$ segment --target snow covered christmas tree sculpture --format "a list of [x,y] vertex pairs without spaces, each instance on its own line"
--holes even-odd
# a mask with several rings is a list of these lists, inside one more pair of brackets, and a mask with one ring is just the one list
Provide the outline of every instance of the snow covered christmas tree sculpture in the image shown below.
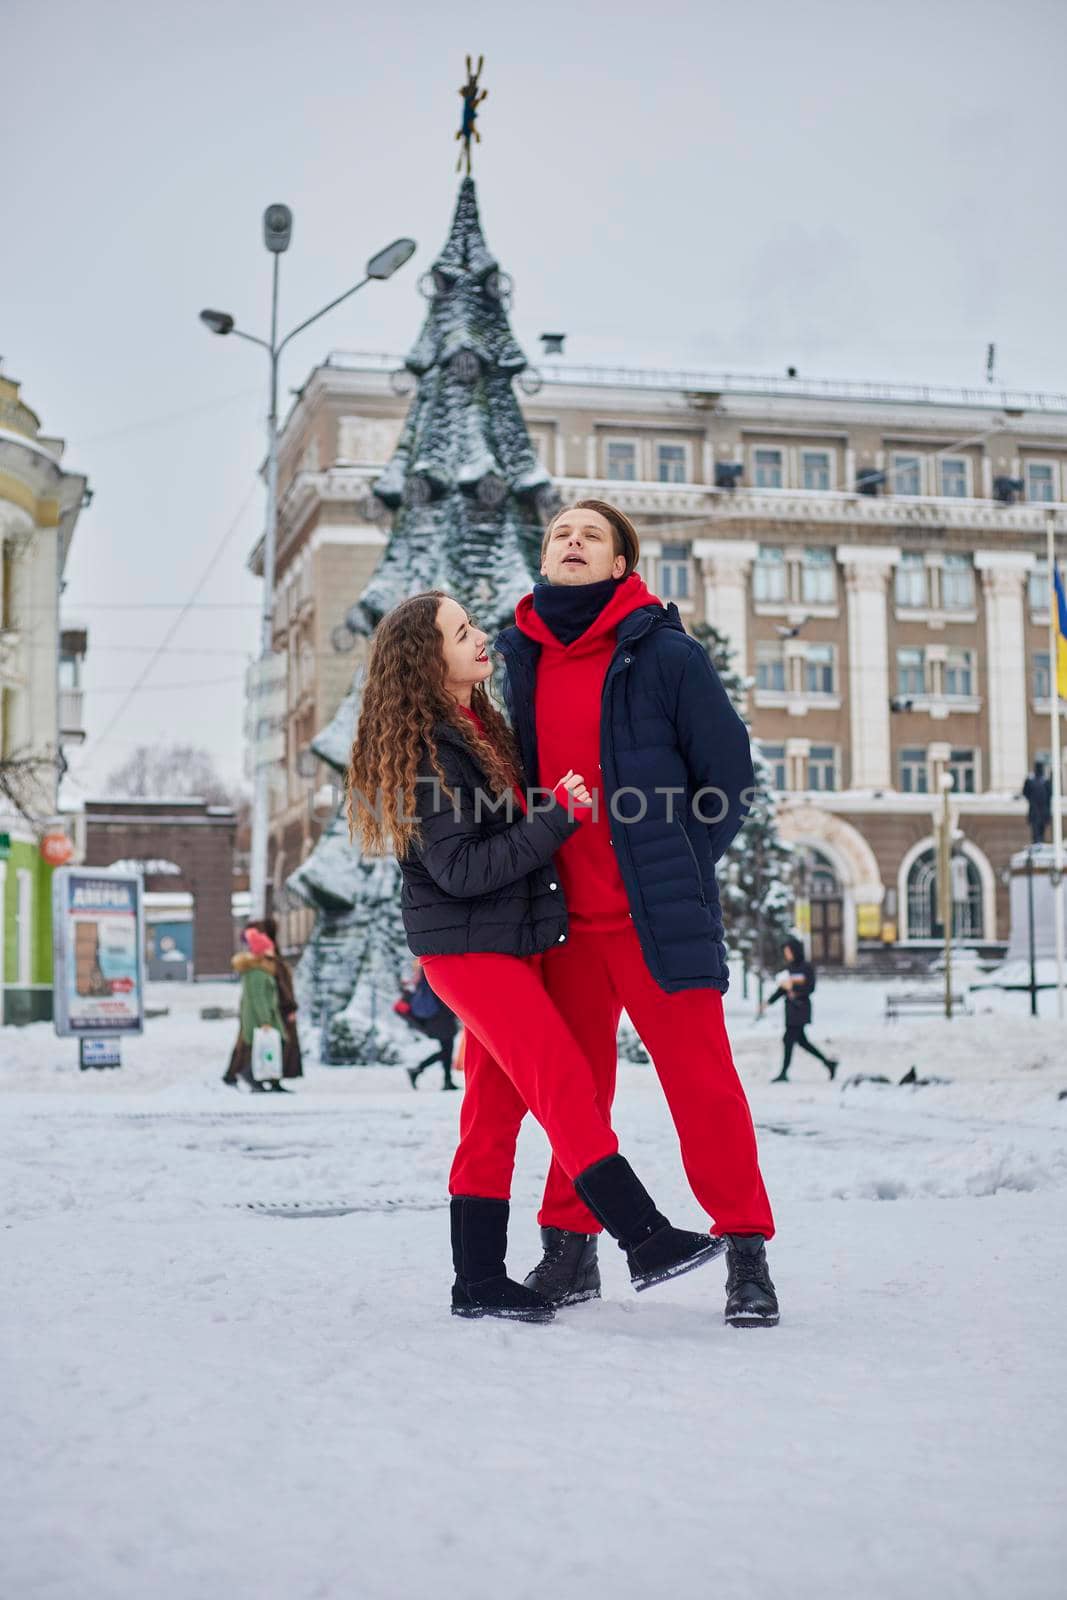
[[488,250],[481,229],[473,179],[463,179],[449,237],[431,272],[421,281],[431,303],[424,327],[404,366],[418,384],[397,450],[373,489],[379,500],[395,512],[391,535],[379,568],[346,620],[355,633],[369,634],[386,611],[409,594],[439,586],[473,609],[481,625],[491,630],[507,621],[537,569],[544,518],[554,507],[550,475],[536,459],[512,385],[527,364],[507,322],[508,282]]
[[[745,970],[762,978],[782,965],[782,944],[793,930],[794,877],[794,849],[780,838],[777,821],[777,805],[769,767],[756,748],[752,748],[756,794],[748,816],[719,869],[720,894],[729,954],[739,958]],[[746,681],[732,665],[733,651],[727,638],[709,623],[697,623],[691,631],[705,649],[736,709],[743,715]]]
[[[394,512],[391,531],[381,563],[345,619],[352,632],[367,638],[386,611],[407,595],[441,587],[465,605],[489,632],[510,620],[517,602],[530,589],[539,561],[544,521],[555,508],[556,497],[549,475],[536,459],[512,385],[527,363],[508,326],[508,285],[482,236],[474,184],[469,175],[462,182],[448,240],[422,285],[430,303],[425,325],[405,364],[416,388],[397,449],[373,489],[380,503]],[[298,970],[298,987],[305,1012],[322,1024],[321,1059],[337,1063],[398,1062],[426,1048],[391,1011],[409,958],[399,912],[400,874],[393,858],[364,858],[348,840],[346,819],[338,813],[307,860],[288,880],[288,889],[319,915]],[[352,691],[311,749],[335,770],[344,773],[358,715],[360,680],[358,672]]]

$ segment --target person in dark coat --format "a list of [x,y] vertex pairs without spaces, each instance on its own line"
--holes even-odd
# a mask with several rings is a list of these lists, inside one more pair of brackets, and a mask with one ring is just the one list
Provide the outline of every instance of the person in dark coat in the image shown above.
[[[749,734],[700,642],[686,632],[675,605],[662,605],[636,570],[640,552],[637,530],[618,506],[585,498],[557,514],[543,536],[540,580],[516,607],[515,622],[495,640],[505,666],[504,690],[529,782],[548,783],[563,754],[585,773],[598,802],[591,823],[561,845],[558,861],[573,936],[545,959],[545,986],[592,1065],[600,1103],[610,1112],[616,1087],[618,1024],[624,1008],[652,1058],[676,1128],[688,1183],[729,1253],[725,1321],[736,1327],[773,1326],[780,1315],[764,1247],[775,1231],[749,1106],[733,1060],[722,1004],[728,978],[716,864],[741,828],[755,792]],[[562,1304],[586,1297],[584,1282],[595,1273],[598,1225],[555,1163],[548,1173],[539,1219],[544,1254],[525,1281],[547,1288]]]
[[278,1079],[255,1080],[252,1073],[253,1042],[256,1030],[262,1027],[275,1028],[282,1040],[285,1032],[279,999],[273,943],[261,929],[250,926],[244,930],[243,939],[247,948],[232,958],[232,966],[241,983],[238,1038],[223,1082],[234,1085],[243,1080],[254,1092],[277,1091],[281,1086]]
[[413,1029],[436,1041],[437,1048],[422,1061],[406,1069],[413,1089],[417,1087],[418,1079],[427,1068],[439,1062],[443,1069],[443,1091],[456,1090],[458,1086],[452,1076],[454,1050],[459,1025],[454,1013],[435,995],[416,957],[414,977],[410,983],[405,984],[403,995],[394,1008]]
[[1044,763],[1035,760],[1033,773],[1025,780],[1022,793],[1028,804],[1028,819],[1032,844],[1043,844],[1052,814],[1052,779],[1044,774]]
[[584,1202],[626,1252],[634,1287],[643,1289],[705,1264],[723,1249],[723,1240],[671,1227],[625,1159],[598,1098],[590,1066],[544,987],[541,957],[568,937],[566,907],[552,858],[562,842],[585,825],[576,812],[591,800],[581,774],[569,770],[549,789],[525,791],[518,786],[519,765],[511,731],[483,687],[492,672],[485,635],[456,601],[437,590],[408,598],[383,617],[373,635],[348,775],[348,816],[366,851],[394,850],[402,872],[401,910],[408,941],[436,995],[465,1023],[465,1075],[459,1143],[449,1179],[453,1264],[452,1314],[548,1322],[555,1315],[548,1297],[508,1277],[505,1265],[510,1192],[519,1128],[529,1108]]
[[[787,969],[778,986],[766,1002],[767,1007],[782,998],[785,1004],[784,1056],[781,1070],[772,1082],[786,1082],[794,1048],[798,1046],[826,1065],[831,1081],[835,1076],[838,1060],[825,1055],[807,1037],[806,1028],[812,1021],[812,995],[816,982],[815,967],[806,958],[802,941],[794,936],[782,947]],[[765,1007],[761,1007],[759,1014],[763,1014]]]

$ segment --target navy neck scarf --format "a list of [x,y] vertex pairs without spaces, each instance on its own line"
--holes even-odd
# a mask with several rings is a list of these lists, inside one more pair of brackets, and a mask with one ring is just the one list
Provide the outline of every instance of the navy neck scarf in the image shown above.
[[589,628],[617,591],[627,580],[626,576],[587,584],[567,585],[553,585],[547,579],[535,583],[532,593],[532,604],[535,612],[563,645],[570,645]]

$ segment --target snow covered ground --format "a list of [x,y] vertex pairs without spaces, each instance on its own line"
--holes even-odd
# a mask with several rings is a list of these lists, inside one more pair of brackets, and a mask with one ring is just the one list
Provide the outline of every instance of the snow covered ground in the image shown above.
[[[294,1096],[245,1098],[219,1084],[235,1024],[199,1021],[198,1005],[236,999],[229,987],[155,990],[173,1012],[126,1046],[123,1070],[79,1075],[75,1047],[38,1028],[0,1033],[0,1438],[0,1593],[22,1600],[421,1600],[430,1594],[482,1597],[834,1596],[1047,1599],[1063,1594],[1065,1441],[1063,1332],[1067,1175],[1067,1034],[1050,1016],[1030,1021],[1024,996],[980,996],[978,1016],[883,1023],[884,984],[820,983],[813,1036],[841,1052],[844,1087],[800,1055],[789,1086],[772,1086],[781,1016],[757,1024],[739,996],[728,1001],[738,1060],[750,1093],[780,1232],[770,1252],[784,1312],[777,1331],[739,1332],[722,1327],[722,1263],[638,1299],[615,1247],[604,1248],[605,1299],[535,1328],[452,1320],[445,1184],[460,1100],[386,1070],[312,1069]],[[624,1068],[616,1118],[624,1147],[672,1215],[697,1225],[662,1099],[649,1068]],[[513,1210],[511,1268],[521,1275],[538,1254],[534,1215],[546,1154],[538,1130],[524,1132]],[[913,1090],[895,1084],[911,1065],[952,1082]],[[853,1073],[888,1074],[894,1086],[847,1085]]]

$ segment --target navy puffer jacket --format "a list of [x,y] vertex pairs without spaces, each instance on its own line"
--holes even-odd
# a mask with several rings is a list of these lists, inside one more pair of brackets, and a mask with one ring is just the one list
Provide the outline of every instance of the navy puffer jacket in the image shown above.
[[[456,805],[435,780],[428,752],[419,764],[414,808],[421,822],[421,840],[400,862],[403,882],[400,908],[410,949],[416,955],[463,954],[480,951],[526,957],[566,939],[567,919],[563,894],[551,864],[554,853],[579,825],[558,802],[524,817],[516,800],[493,810],[490,786],[471,745],[447,722],[436,724],[433,735],[438,757]],[[478,791],[484,792],[489,803],[475,804]],[[540,795],[535,804],[544,807],[548,797]]]
[[[741,827],[752,799],[753,773],[749,735],[700,643],[685,632],[676,607],[655,604],[637,609],[621,621],[603,687],[601,719],[601,765],[606,793],[617,795],[615,809],[622,815],[644,814],[628,824],[611,815],[612,841],[646,962],[657,983],[668,993],[693,988],[727,989],[728,978],[715,865]],[[514,626],[504,630],[494,642],[505,663],[505,694],[529,783],[538,781],[534,699],[540,645]],[[693,795],[709,787],[719,792],[698,802],[705,821],[693,812]]]

